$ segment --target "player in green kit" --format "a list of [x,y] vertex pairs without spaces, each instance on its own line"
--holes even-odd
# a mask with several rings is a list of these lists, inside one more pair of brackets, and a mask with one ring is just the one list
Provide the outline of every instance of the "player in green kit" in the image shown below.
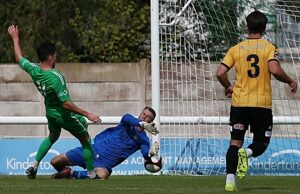
[[13,40],[15,56],[17,61],[22,69],[26,71],[31,77],[39,92],[44,96],[45,100],[44,102],[46,110],[46,115],[48,122],[48,127],[50,132],[48,137],[46,137],[40,145],[33,165],[26,170],[26,173],[29,179],[35,179],[40,161],[41,161],[51,147],[59,137],[61,132],[61,128],[64,128],[77,138],[82,145],[84,159],[86,163],[89,176],[91,178],[95,178],[93,153],[91,145],[91,139],[86,128],[88,127],[87,122],[83,116],[95,123],[100,123],[101,121],[100,117],[84,110],[76,106],[71,100],[69,92],[67,88],[65,79],[62,73],[55,69],[56,55],[56,47],[51,43],[43,43],[37,50],[38,57],[41,63],[37,64],[32,63],[22,56],[22,55],[19,43],[18,27],[13,25],[7,29]]

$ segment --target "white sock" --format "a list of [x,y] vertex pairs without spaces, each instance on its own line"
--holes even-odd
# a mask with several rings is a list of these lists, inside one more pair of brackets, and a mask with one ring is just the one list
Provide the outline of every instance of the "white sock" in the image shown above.
[[253,151],[249,148],[247,148],[246,151],[248,158],[252,157]]
[[91,180],[92,179],[96,177],[96,174],[94,170],[90,171],[88,171],[88,176]]
[[234,184],[232,185],[236,185],[235,180],[235,175],[233,174],[227,174],[226,177],[226,184],[229,183]]
[[39,162],[35,160],[32,166],[34,169],[37,169],[39,165],[40,162]]

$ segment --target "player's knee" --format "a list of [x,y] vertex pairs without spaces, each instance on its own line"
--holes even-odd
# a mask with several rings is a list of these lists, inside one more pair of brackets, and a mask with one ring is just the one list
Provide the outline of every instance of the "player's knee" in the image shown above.
[[108,170],[104,168],[96,168],[95,171],[98,177],[103,180],[107,180],[109,178],[110,174]]
[[52,158],[50,162],[50,163],[54,168],[58,165],[57,164],[59,160],[57,155],[56,157]]
[[105,180],[106,180],[110,177],[109,176],[107,173],[106,175],[102,175],[102,177],[100,177],[100,179]]
[[263,154],[266,150],[269,144],[270,143],[256,142],[255,142],[251,144],[247,147],[250,148],[252,151],[253,152],[252,157],[257,157]]
[[59,172],[64,169],[67,165],[70,166],[71,166],[71,164],[69,160],[68,159],[65,154],[60,154],[62,155],[59,155],[51,159],[50,164]]
[[90,145],[91,143],[91,139],[89,135],[85,135],[87,136],[83,136],[78,138],[82,145]]

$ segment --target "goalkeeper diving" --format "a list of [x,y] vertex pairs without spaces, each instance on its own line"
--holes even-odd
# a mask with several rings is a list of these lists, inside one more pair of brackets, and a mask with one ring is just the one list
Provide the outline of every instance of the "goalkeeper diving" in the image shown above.
[[[104,179],[108,179],[112,172],[112,168],[118,165],[139,149],[145,160],[150,160],[150,156],[154,154],[150,148],[150,142],[145,130],[154,135],[158,134],[156,126],[153,122],[157,113],[150,107],[146,106],[137,118],[128,113],[122,116],[120,123],[114,127],[108,128],[96,136],[92,145],[94,156],[94,166],[96,174],[96,178]],[[53,174],[51,177],[55,179],[70,178],[84,179],[89,177],[87,171],[76,171],[71,169],[70,166],[79,166],[85,169],[86,167],[82,153],[82,147],[77,147],[55,157],[51,161],[52,166],[59,172]]]

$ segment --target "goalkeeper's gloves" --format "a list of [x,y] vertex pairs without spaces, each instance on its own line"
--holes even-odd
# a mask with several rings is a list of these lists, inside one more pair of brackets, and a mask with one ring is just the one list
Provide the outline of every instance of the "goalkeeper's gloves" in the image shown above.
[[151,122],[153,123],[148,123],[143,121],[139,123],[142,128],[143,128],[150,133],[154,135],[157,135],[159,133],[155,124],[156,123]]

